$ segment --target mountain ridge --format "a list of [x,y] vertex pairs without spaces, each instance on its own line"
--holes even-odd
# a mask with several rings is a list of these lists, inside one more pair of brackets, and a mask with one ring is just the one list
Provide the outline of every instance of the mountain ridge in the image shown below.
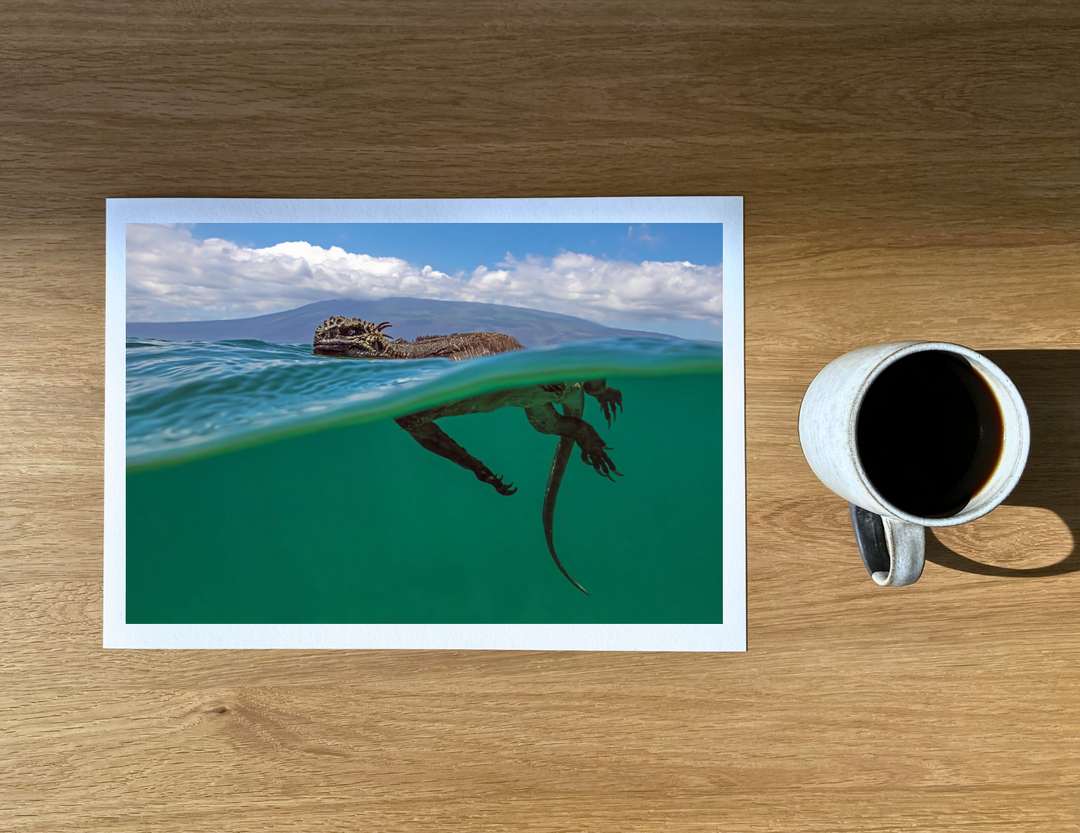
[[631,336],[679,340],[675,335],[609,327],[572,316],[527,308],[474,302],[433,300],[404,297],[392,297],[371,301],[336,299],[315,302],[290,310],[247,318],[184,322],[126,322],[126,332],[129,337],[155,338],[173,341],[216,341],[236,339],[255,339],[272,343],[302,344],[311,342],[316,326],[335,314],[377,322],[388,321],[393,325],[389,333],[392,337],[413,340],[420,335],[491,331],[512,335],[526,347],[538,347],[579,340]]

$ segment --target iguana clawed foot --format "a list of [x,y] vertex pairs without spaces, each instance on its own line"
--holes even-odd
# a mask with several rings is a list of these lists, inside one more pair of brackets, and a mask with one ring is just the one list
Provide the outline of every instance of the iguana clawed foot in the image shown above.
[[500,495],[508,496],[514,494],[518,489],[511,483],[504,483],[502,477],[488,472],[488,476],[480,476],[478,473],[478,479],[492,485]]
[[578,438],[577,443],[581,451],[581,457],[582,461],[593,467],[598,473],[615,482],[610,473],[622,476],[617,470],[615,465],[606,452],[612,449],[604,444],[598,433],[588,423],[582,422],[581,429],[585,435],[584,439]]
[[616,405],[620,413],[623,409],[621,392],[617,389],[607,386],[604,379],[585,381],[582,385],[583,391],[596,399],[600,405],[609,427],[616,416]]
[[595,395],[601,407],[610,429],[612,421],[616,418],[616,404],[620,413],[623,409],[621,392],[616,389],[608,387],[602,394]]

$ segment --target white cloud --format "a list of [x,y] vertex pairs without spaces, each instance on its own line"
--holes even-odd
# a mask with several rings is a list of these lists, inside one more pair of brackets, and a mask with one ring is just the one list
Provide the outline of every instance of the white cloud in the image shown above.
[[328,298],[374,299],[399,296],[506,304],[574,315],[612,325],[631,320],[697,321],[718,325],[722,314],[722,268],[701,266],[682,261],[630,263],[567,251],[549,259],[529,256],[520,261],[508,253],[504,262],[491,267],[479,266],[472,272],[454,276],[395,257],[374,257],[333,247],[326,249],[303,242],[290,242],[256,250],[219,239],[195,240],[188,229],[172,226],[131,224],[127,234],[127,319],[155,321],[239,318],[281,311]]
[[632,241],[643,242],[653,245],[660,243],[664,239],[659,235],[652,235],[648,223],[642,223],[635,232],[633,225],[628,228],[628,239]]
[[510,257],[495,269],[479,266],[458,289],[458,298],[462,300],[512,304],[585,317],[609,323],[631,319],[695,319],[719,321],[722,311],[722,268],[700,266],[685,262],[662,262],[646,261],[639,264],[605,259],[585,254],[565,252],[551,258],[527,257],[520,261]]

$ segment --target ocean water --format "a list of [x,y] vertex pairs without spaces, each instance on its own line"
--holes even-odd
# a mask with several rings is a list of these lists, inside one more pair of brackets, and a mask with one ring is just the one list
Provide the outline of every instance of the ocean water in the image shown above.
[[[185,343],[129,338],[127,348],[127,622],[135,623],[722,623],[722,351],[716,343],[620,338],[566,344],[461,362],[361,360],[312,356],[310,346],[244,341]],[[541,518],[545,486],[558,438],[534,431],[520,408],[445,418],[438,425],[519,491],[506,497],[455,464],[424,449],[393,421],[393,417],[479,393],[544,382],[597,379],[622,391],[624,408],[609,428],[595,399],[585,396],[584,419],[600,432],[622,477],[609,482],[573,453],[559,492],[554,523],[555,548],[568,572],[590,592],[584,596],[561,575],[547,550]]]

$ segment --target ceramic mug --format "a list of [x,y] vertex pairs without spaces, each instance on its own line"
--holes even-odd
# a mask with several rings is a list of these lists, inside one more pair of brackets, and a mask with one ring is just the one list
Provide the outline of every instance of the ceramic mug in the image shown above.
[[803,397],[799,420],[800,441],[807,461],[822,483],[847,500],[862,559],[873,580],[880,586],[910,585],[920,577],[924,564],[925,528],[959,525],[985,515],[1005,499],[1022,476],[1030,445],[1030,429],[1026,408],[1014,384],[1000,368],[975,351],[951,343],[905,341],[861,348],[835,359],[816,376]]

